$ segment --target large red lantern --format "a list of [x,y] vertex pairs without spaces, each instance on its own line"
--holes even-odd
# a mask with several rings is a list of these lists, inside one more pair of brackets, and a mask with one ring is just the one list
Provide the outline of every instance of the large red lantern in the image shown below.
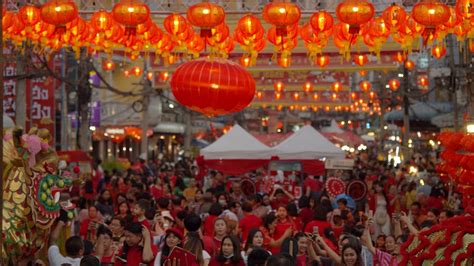
[[292,3],[283,3],[285,2],[277,3],[273,2],[266,5],[262,12],[264,20],[276,27],[276,34],[280,36],[286,36],[287,32],[287,27],[292,25],[297,24],[301,16],[301,12],[300,8],[296,5]]
[[231,61],[225,59],[217,58],[212,59],[208,58],[204,58],[196,60],[189,61],[179,66],[173,74],[171,81],[172,92],[178,102],[192,110],[202,113],[208,116],[216,116],[240,111],[250,104],[255,94],[256,85],[252,76],[241,66]]
[[325,11],[318,11],[312,15],[310,19],[310,23],[314,31],[318,33],[323,32],[325,32],[331,30],[334,24],[334,19],[331,15],[331,14]]
[[125,34],[128,35],[136,35],[136,27],[140,24],[142,24],[148,21],[150,17],[150,10],[148,6],[144,3],[138,0],[122,0],[113,7],[112,13],[114,20],[126,27]]
[[375,10],[373,5],[367,1],[363,0],[345,0],[336,7],[336,12],[338,19],[342,22],[350,25],[349,31],[352,35],[358,33],[361,25],[366,23],[370,21],[373,17],[375,13]]
[[404,54],[405,53],[400,51],[396,53],[393,57],[394,61],[399,62],[397,63],[401,63],[405,61],[406,59],[406,55]]
[[163,23],[165,30],[169,33],[173,35],[177,35],[182,33],[186,31],[188,28],[187,22],[185,18],[179,14],[170,14],[164,19]]
[[53,0],[48,2],[41,7],[41,19],[46,23],[54,25],[56,28],[56,33],[61,34],[65,32],[66,24],[74,20],[78,15],[78,9],[76,5],[73,1],[65,0]]
[[449,20],[451,16],[449,8],[447,5],[436,0],[427,0],[415,4],[412,10],[412,16],[415,21],[422,25],[426,27],[422,34],[425,45],[428,41],[433,38],[437,26],[445,24]]
[[394,91],[398,90],[398,89],[400,86],[400,81],[397,79],[391,79],[388,83],[390,90]]
[[442,58],[446,53],[446,47],[443,45],[436,45],[431,48],[432,57],[433,56],[438,59]]
[[225,18],[225,12],[223,8],[219,5],[208,2],[203,2],[194,5],[188,8],[187,14],[187,18],[192,25],[196,26],[201,28],[201,37],[211,37],[212,35],[211,29],[216,26],[223,23]]

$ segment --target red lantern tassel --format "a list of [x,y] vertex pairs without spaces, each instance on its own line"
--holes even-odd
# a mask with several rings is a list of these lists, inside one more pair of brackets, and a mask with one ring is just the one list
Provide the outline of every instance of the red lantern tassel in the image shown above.
[[135,36],[136,34],[136,28],[134,27],[127,27],[126,26],[124,35],[127,36]]
[[212,37],[212,30],[207,28],[201,28],[200,35],[200,37],[204,38],[208,38]]

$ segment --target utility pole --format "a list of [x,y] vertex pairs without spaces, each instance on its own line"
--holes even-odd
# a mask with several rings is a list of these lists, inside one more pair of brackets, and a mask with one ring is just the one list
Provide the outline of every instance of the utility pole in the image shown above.
[[446,37],[448,39],[448,43],[450,47],[449,54],[449,64],[451,73],[450,80],[450,85],[451,89],[453,92],[452,98],[453,108],[453,113],[454,117],[453,122],[454,131],[457,132],[459,131],[459,122],[458,120],[459,114],[457,98],[457,91],[456,76],[456,72],[454,58],[454,46],[453,35],[451,34]]
[[[408,96],[409,90],[409,81],[408,70],[406,67],[406,60],[403,65],[403,115],[403,125],[404,129],[403,134],[403,138],[402,145],[407,153],[409,149],[408,146],[410,130],[410,124],[409,111],[410,105]],[[405,156],[405,160],[407,159]]]
[[148,138],[147,133],[149,125],[149,112],[150,98],[153,90],[151,82],[146,76],[146,74],[144,74],[144,87],[142,100],[143,104],[142,118],[141,125],[142,132],[141,133],[141,152],[140,157],[142,154],[146,157],[143,158],[148,161]]

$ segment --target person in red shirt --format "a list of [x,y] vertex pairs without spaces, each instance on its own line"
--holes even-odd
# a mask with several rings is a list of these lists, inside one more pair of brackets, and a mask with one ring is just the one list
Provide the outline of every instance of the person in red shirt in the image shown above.
[[116,257],[114,266],[140,266],[144,264],[151,266],[154,264],[154,260],[156,255],[158,251],[157,247],[152,244],[151,239],[151,234],[147,227],[137,222],[133,222],[125,228],[125,244],[123,248],[118,252],[119,256]]
[[274,236],[275,240],[280,238],[284,235],[286,230],[290,229],[293,231],[297,230],[297,228],[290,216],[289,218],[288,211],[286,207],[287,206],[280,206],[278,209],[276,214],[277,218],[277,223],[275,229]]
[[239,227],[241,234],[241,238],[243,242],[246,242],[248,234],[252,228],[258,228],[261,224],[261,219],[257,216],[252,213],[252,205],[248,202],[244,202],[241,207],[244,214],[244,216],[239,222]]
[[163,188],[161,184],[161,180],[160,178],[156,178],[155,183],[150,188],[150,193],[153,197],[156,200],[160,199],[163,195]]
[[138,202],[134,205],[133,212],[134,222],[138,222],[143,225],[147,227],[148,230],[151,230],[151,226],[148,220],[146,219],[145,214],[148,209],[150,209],[151,205],[149,201],[145,199],[141,199],[137,201]]
[[265,249],[269,250],[273,254],[277,254],[280,250],[280,248],[284,240],[285,239],[291,236],[293,232],[292,228],[288,228],[281,237],[277,239],[274,236],[275,230],[277,223],[277,216],[273,213],[269,213],[265,218],[263,222],[263,226],[260,226],[260,231],[262,231],[264,238],[264,244]]
[[286,206],[290,201],[294,201],[294,197],[287,191],[283,188],[277,185],[276,186],[271,195],[270,194],[271,207],[275,210],[279,208],[279,206]]
[[301,220],[303,227],[307,224],[312,221],[314,214],[314,210],[313,210],[315,202],[315,200],[304,195],[299,199],[298,204],[299,209],[300,207],[299,217]]
[[222,208],[220,204],[218,203],[213,203],[210,208],[209,212],[209,216],[206,219],[203,226],[203,234],[207,236],[211,236],[211,238],[214,234],[214,223],[217,218],[223,213]]
[[304,232],[308,233],[312,233],[315,231],[314,227],[317,227],[318,232],[324,232],[325,228],[331,228],[331,224],[327,221],[327,214],[325,210],[322,206],[317,206],[315,210],[314,220],[308,223],[305,227]]
[[212,258],[208,266],[219,266],[228,265],[241,266],[245,266],[244,261],[240,253],[240,244],[237,238],[233,236],[226,236],[222,241],[221,250],[217,256]]
[[313,193],[322,191],[323,187],[323,183],[318,179],[315,179],[314,176],[309,176],[307,177],[306,177],[303,183],[304,195],[308,196],[308,197]]
[[102,222],[97,214],[97,208],[94,206],[90,206],[88,212],[88,214],[89,218],[85,219],[81,224],[79,234],[84,240],[88,240],[92,242],[93,243],[95,243],[97,230],[99,226]]

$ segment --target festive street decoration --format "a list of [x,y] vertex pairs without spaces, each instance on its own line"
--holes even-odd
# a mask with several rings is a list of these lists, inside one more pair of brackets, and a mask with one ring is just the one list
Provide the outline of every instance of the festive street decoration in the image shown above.
[[288,33],[288,27],[297,24],[301,16],[301,11],[298,6],[292,3],[284,3],[286,2],[277,3],[273,2],[266,5],[263,10],[262,13],[264,20],[276,27],[276,34],[282,37],[286,37]]
[[125,35],[135,35],[137,26],[144,23],[148,21],[150,17],[150,10],[148,6],[144,3],[138,0],[122,0],[115,5],[112,11],[112,14],[115,21],[121,24],[125,27]]
[[370,21],[373,17],[375,13],[375,10],[373,6],[370,2],[363,0],[345,0],[337,6],[336,11],[337,16],[340,21],[349,25],[349,34],[356,34],[359,32],[361,25],[362,25]]
[[390,90],[391,90],[395,92],[400,86],[400,81],[397,79],[391,79],[388,83]]
[[372,89],[372,84],[368,81],[361,81],[359,85],[359,86],[361,90],[361,91],[366,92],[370,91],[371,87]]
[[[255,94],[256,85],[252,76],[241,66],[231,61],[220,58],[203,58],[184,63],[179,66],[173,74],[171,81],[171,86],[173,94],[178,102],[192,110],[202,113],[207,116],[216,116],[240,111],[249,105]],[[232,79],[227,78],[232,76]]]
[[225,18],[225,13],[224,9],[220,6],[216,4],[209,2],[203,2],[194,5],[189,8],[187,12],[187,18],[191,24],[200,28],[201,28],[201,37],[205,37],[207,38],[212,36],[211,29],[223,23]]

